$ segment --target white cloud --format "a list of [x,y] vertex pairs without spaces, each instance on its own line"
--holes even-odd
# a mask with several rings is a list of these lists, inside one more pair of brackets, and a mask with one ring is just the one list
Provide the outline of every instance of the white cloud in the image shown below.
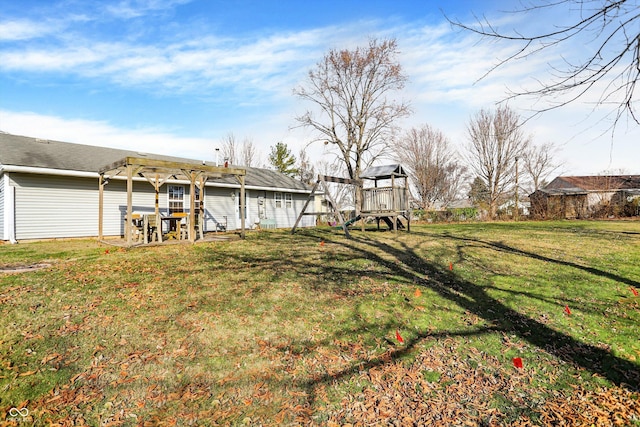
[[120,19],[129,19],[141,17],[153,12],[163,11],[172,9],[176,6],[191,2],[193,0],[122,0],[115,4],[107,5],[105,9],[111,15]]
[[276,93],[284,88],[289,92],[307,65],[322,53],[319,30],[302,32],[270,35],[263,38],[244,40],[222,39],[211,36],[198,39],[179,40],[167,45],[134,43],[121,41],[98,41],[79,38],[65,37],[47,46],[38,45],[0,50],[0,68],[9,71],[27,73],[62,73],[74,75],[79,78],[104,79],[126,88],[137,87],[153,87],[154,91],[169,91],[173,93],[198,93],[218,87],[233,86],[237,89],[248,89],[265,93]]
[[124,129],[113,126],[105,121],[97,121],[77,119],[71,119],[28,112],[16,112],[4,110],[0,110],[0,130],[7,133],[60,141],[140,151],[152,153],[199,159],[204,156],[210,160],[213,155],[213,141],[205,138],[198,138],[186,137],[173,134],[168,130],[151,128],[129,129]]
[[15,41],[32,39],[54,33],[59,30],[59,26],[57,25],[45,22],[36,22],[29,20],[9,20],[0,22],[0,41]]

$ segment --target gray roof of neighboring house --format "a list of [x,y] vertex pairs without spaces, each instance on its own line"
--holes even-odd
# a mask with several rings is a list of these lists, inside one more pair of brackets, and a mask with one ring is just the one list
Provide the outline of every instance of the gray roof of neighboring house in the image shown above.
[[552,181],[540,191],[552,195],[585,194],[589,192],[615,191],[619,190],[640,189],[640,175],[615,175],[603,176],[559,176]]
[[[3,133],[0,133],[0,165],[6,165],[88,172],[98,172],[101,168],[128,157],[144,157],[161,160],[189,163],[196,165],[201,165],[203,160],[197,160],[118,149],[79,144],[40,139]],[[249,187],[263,187],[310,191],[310,187],[298,180],[272,170],[246,167],[245,185]],[[238,184],[234,178],[224,178],[216,181],[232,184]]]

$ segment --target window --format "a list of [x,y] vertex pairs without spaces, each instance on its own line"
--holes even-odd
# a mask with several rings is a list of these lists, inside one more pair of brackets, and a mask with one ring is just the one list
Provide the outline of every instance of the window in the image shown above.
[[293,208],[293,203],[292,194],[288,193],[284,193],[276,192],[274,198],[275,196],[275,207],[278,208],[289,208],[287,209]]
[[184,186],[180,186],[168,185],[168,197],[169,215],[177,212],[184,212],[184,201],[185,191]]

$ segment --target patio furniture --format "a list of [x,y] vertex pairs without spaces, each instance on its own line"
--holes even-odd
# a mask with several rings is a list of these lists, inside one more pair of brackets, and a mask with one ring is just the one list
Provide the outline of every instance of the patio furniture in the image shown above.
[[[162,234],[164,238],[170,240],[180,240],[182,236],[181,226],[180,224],[182,220],[186,218],[188,225],[188,217],[186,213],[182,212],[177,212],[168,216],[160,217],[161,222],[166,222],[168,225],[167,232]],[[188,235],[188,230],[185,234]]]
[[158,222],[156,214],[149,214],[144,216],[144,219],[146,223],[146,227],[144,229],[145,233],[145,237],[144,239],[145,243],[149,243],[155,240],[162,243],[162,236],[160,228],[158,226]]
[[[130,224],[131,240],[139,242],[142,242],[144,237],[144,222],[141,214],[133,213],[131,216]],[[125,218],[125,223],[127,220]],[[125,230],[127,228],[125,225]]]

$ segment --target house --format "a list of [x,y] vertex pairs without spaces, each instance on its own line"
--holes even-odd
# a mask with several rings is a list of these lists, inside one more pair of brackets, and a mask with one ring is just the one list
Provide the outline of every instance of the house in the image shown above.
[[637,215],[640,198],[640,175],[615,175],[611,176],[561,176],[556,178],[543,188],[530,195],[532,217],[540,219],[575,219],[601,217]]
[[[0,133],[0,241],[12,241],[54,238],[93,237],[99,235],[99,189],[100,171],[127,158],[141,158],[192,165],[197,168],[214,162],[63,142]],[[265,221],[279,228],[288,228],[293,225],[311,189],[302,182],[272,170],[257,168],[241,168],[247,172],[244,176],[245,198],[245,222],[247,228],[252,228]],[[204,216],[203,227],[205,232],[223,229],[236,230],[241,229],[240,206],[240,183],[231,177],[223,177],[207,180],[202,197]],[[127,209],[127,179],[115,175],[104,188],[103,227],[103,236],[123,236]],[[158,204],[161,214],[188,212],[191,205],[190,182],[169,177],[159,188]],[[134,176],[132,184],[133,188],[132,201],[134,212],[154,213],[156,193],[154,186],[141,176]],[[299,226],[315,226],[315,218],[306,218]]]

